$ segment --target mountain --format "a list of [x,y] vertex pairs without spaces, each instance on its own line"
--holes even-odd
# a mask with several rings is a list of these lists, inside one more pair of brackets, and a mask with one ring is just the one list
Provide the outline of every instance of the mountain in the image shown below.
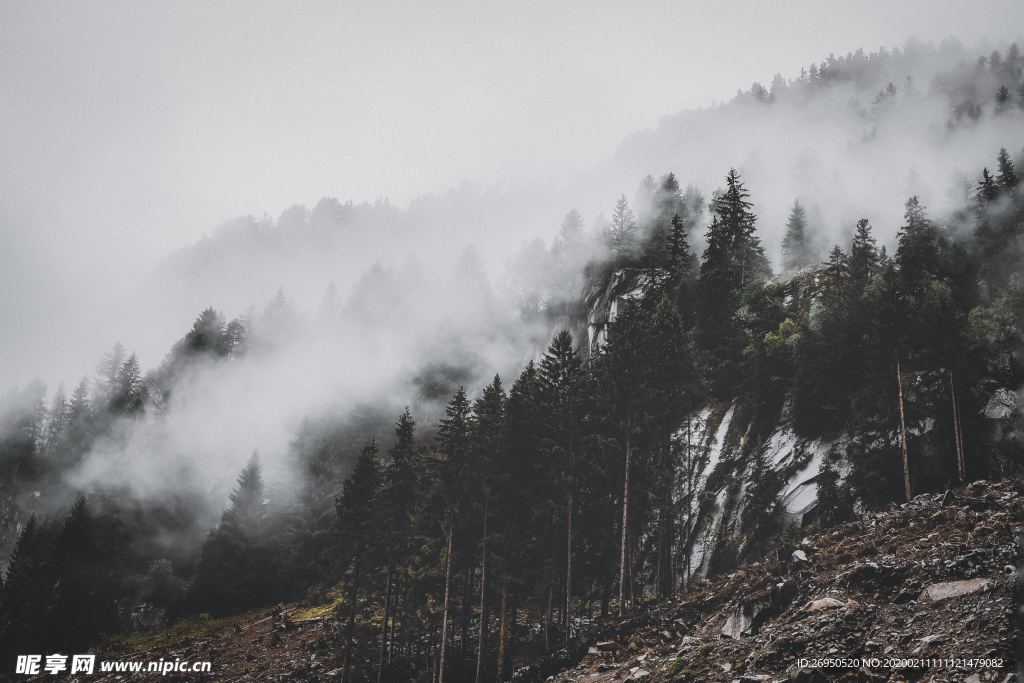
[[[735,583],[715,584],[727,598],[733,625],[764,611],[754,568],[796,536],[819,534],[808,549],[825,548],[831,530],[896,504],[928,507],[936,495],[983,479],[1011,507],[1006,480],[1021,475],[1024,301],[1019,272],[1024,257],[1020,97],[1024,58],[1012,47],[979,61],[958,47],[909,45],[906,49],[828,59],[795,79],[752,88],[727,104],[674,118],[625,142],[609,165],[579,182],[581,207],[596,193],[609,210],[589,223],[578,210],[552,212],[559,192],[454,191],[407,207],[322,200],[311,212],[296,206],[277,220],[238,219],[170,257],[137,292],[159,323],[136,322],[169,350],[155,366],[117,343],[71,392],[31,385],[6,395],[0,411],[0,511],[7,568],[0,596],[0,652],[4,658],[42,647],[79,652],[117,633],[136,644],[141,633],[201,622],[248,624],[272,645],[301,621],[323,627],[309,646],[346,680],[510,680],[518,669],[589,641],[591,628],[573,615],[598,613],[603,624],[657,617],[698,586],[733,573]],[[272,613],[269,624],[232,616],[306,600],[302,618]],[[700,186],[668,170],[632,174],[631,165],[663,163],[692,171]],[[796,583],[801,591],[833,586],[828,554],[822,554],[825,584]],[[231,637],[238,665],[253,654]],[[947,190],[954,163],[968,168]],[[640,185],[630,199],[619,174]],[[550,245],[530,230],[546,222]]]

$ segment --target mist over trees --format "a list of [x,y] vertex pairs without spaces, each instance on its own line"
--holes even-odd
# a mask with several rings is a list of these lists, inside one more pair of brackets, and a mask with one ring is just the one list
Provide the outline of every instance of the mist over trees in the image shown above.
[[[764,239],[763,190],[740,168],[730,168],[708,195],[671,173],[642,179],[635,196],[608,194],[604,218],[590,224],[575,208],[564,215],[551,246],[533,241],[510,259],[501,291],[493,290],[475,251],[460,252],[447,281],[438,284],[415,261],[363,270],[346,299],[328,285],[315,318],[302,314],[281,289],[265,305],[230,320],[212,306],[204,309],[159,365],[147,372],[136,354],[118,344],[101,358],[93,377],[50,395],[36,382],[0,400],[3,548],[9,558],[0,595],[0,640],[5,658],[28,649],[83,650],[104,635],[158,626],[180,616],[231,614],[301,597],[309,590],[337,585],[344,680],[510,680],[519,657],[566,646],[580,623],[631,610],[689,585],[695,536],[680,510],[681,472],[691,455],[679,430],[704,405],[741,401],[755,436],[786,414],[802,437],[849,434],[842,487],[835,461],[822,464],[818,525],[848,519],[857,505],[872,509],[972,479],[1020,472],[1020,431],[994,439],[981,416],[994,390],[1021,386],[1024,222],[1019,147],[984,149],[993,167],[974,169],[957,205],[935,212],[917,195],[905,196],[888,251],[866,216],[828,251],[829,235],[793,195],[769,200],[788,207],[788,220],[773,223],[774,241]],[[292,373],[366,372],[359,396],[339,404],[327,391],[310,399],[322,409],[296,424],[283,454],[252,453],[211,520],[200,484],[205,471],[182,454],[155,471],[169,486],[134,490],[112,470],[135,471],[185,408],[245,402],[246,378],[266,368],[271,381]],[[1023,57],[1015,49],[936,75],[934,88],[948,97],[951,127],[987,117],[1021,117]],[[295,206],[273,224],[240,223],[194,253],[232,251],[242,239],[269,249],[345,243],[338,229],[353,211],[393,219],[393,206],[360,207],[324,200],[311,212]],[[905,55],[859,53],[817,65],[798,78],[738,94],[737,107],[802,102],[839,82],[875,83],[903,60],[932,58],[917,46]],[[783,529],[774,471],[760,462],[742,522],[744,538],[717,567],[756,558]],[[628,275],[637,281],[598,335],[590,327],[588,304]],[[931,452],[908,443],[907,425],[936,413],[948,448]],[[903,82],[883,88],[871,106],[879,110],[917,86]],[[393,366],[400,381],[351,366],[370,362]],[[460,308],[463,317],[432,315],[434,300]],[[321,345],[344,370],[318,367]],[[375,353],[346,358],[345,350],[368,347]],[[772,276],[776,253],[785,272]]]

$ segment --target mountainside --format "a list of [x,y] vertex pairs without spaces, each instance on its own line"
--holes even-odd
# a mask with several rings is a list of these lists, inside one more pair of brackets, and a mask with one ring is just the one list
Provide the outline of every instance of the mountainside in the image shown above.
[[1024,501],[1019,483],[978,481],[965,488],[938,494],[917,496],[911,501],[814,535],[790,537],[786,543],[774,548],[767,558],[651,606],[635,618],[593,629],[585,640],[580,660],[555,676],[554,681],[800,681],[1014,681],[1018,654],[1013,643],[1019,561],[1021,557],[1020,524]]
[[[882,548],[848,538],[856,554],[829,554],[827,533],[870,534],[850,521],[906,502],[906,525],[952,487],[1018,478],[1024,470],[1024,279],[1023,96],[1009,95],[1024,79],[1024,56],[1016,48],[952,66],[932,48],[846,57],[699,114],[730,146],[708,150],[722,167],[705,192],[670,172],[643,177],[632,200],[623,193],[589,229],[580,211],[568,211],[551,246],[534,239],[508,260],[503,277],[488,275],[487,259],[451,232],[419,230],[415,211],[323,200],[311,213],[297,206],[276,222],[243,219],[168,260],[151,284],[184,307],[222,296],[234,304],[277,291],[267,305],[232,318],[207,305],[184,331],[156,297],[150,309],[183,334],[148,371],[139,356],[117,343],[70,393],[35,382],[0,399],[0,663],[29,651],[83,651],[103,642],[144,648],[183,632],[220,634],[203,651],[233,676],[260,661],[258,676],[309,675],[309,660],[291,667],[294,653],[312,648],[348,681],[509,681],[522,669],[578,647],[595,627],[657,620],[673,594],[704,595],[699,630],[725,615],[734,637],[791,608],[792,592],[834,590],[832,570]],[[835,173],[799,149],[795,173],[787,157],[761,157],[795,108],[825,145]],[[754,566],[785,574],[777,547],[816,533],[802,553],[820,558],[823,584],[770,582]],[[927,92],[911,79],[845,107],[844,100],[923,60],[934,67]],[[968,508],[1017,504],[1006,483],[961,493]],[[897,533],[885,553],[913,557],[928,549]],[[954,577],[964,549],[943,557],[951,572],[921,571],[918,583]],[[937,206],[926,201],[941,195],[953,159],[971,165]],[[253,648],[288,643],[285,671]],[[765,114],[764,147],[748,143],[748,124]],[[467,227],[447,199],[428,212]],[[742,601],[740,612],[718,614],[719,596]],[[304,291],[294,299],[276,286],[287,275]],[[485,207],[474,194],[471,209],[503,214],[503,201]],[[738,149],[745,166],[727,168],[721,157]],[[356,262],[366,271],[346,270],[341,290],[328,278]],[[668,155],[676,142],[651,137]],[[842,108],[842,136],[829,127]],[[195,657],[199,641],[177,649]]]
[[[712,681],[754,683],[762,681],[999,681],[1011,679],[1018,661],[1012,643],[1017,567],[1021,558],[1020,527],[1024,498],[1018,483],[981,481],[946,493],[916,496],[912,501],[817,534],[789,536],[761,562],[746,564],[718,579],[700,582],[665,600],[647,602],[638,613],[620,621],[582,612],[574,618],[581,637],[568,652],[562,649],[550,657],[528,654],[514,681]],[[220,622],[199,623],[137,641],[133,649],[111,644],[100,649],[98,658],[121,661],[187,660],[216,662],[212,681],[329,681],[340,680],[344,606],[337,596],[323,596]],[[814,660],[849,660],[841,666],[830,666]],[[156,677],[133,676],[133,680],[160,680]],[[531,639],[523,649],[537,652]],[[112,674],[94,680],[121,680]],[[983,660],[975,663],[934,660]]]
[[[828,515],[836,492],[849,486],[851,463],[864,443],[899,441],[895,424],[882,429],[852,425],[821,436],[808,436],[795,429],[792,406],[786,403],[775,419],[758,425],[756,409],[747,398],[713,402],[679,419],[680,429],[672,436],[681,453],[673,467],[673,501],[681,521],[677,543],[682,566],[675,568],[682,582],[733,567],[739,557],[757,555],[760,529],[745,523],[750,514],[775,515],[776,528],[802,527],[819,521],[819,483],[825,478],[830,498],[824,506]],[[946,370],[912,373],[907,382],[907,402],[913,417],[907,427],[908,464],[916,480],[943,470],[955,429],[950,411]],[[628,302],[641,299],[655,274],[644,270],[615,271],[604,288],[591,290],[587,300],[587,336],[591,353],[599,352],[607,337],[607,329]],[[999,444],[1017,432],[1018,394],[1000,386],[989,395],[975,423],[980,429],[978,443]],[[782,286],[791,316],[798,316],[818,299],[823,268],[808,268],[774,278]],[[749,509],[766,499],[778,508],[770,511]],[[753,489],[761,489],[757,499],[749,497]]]

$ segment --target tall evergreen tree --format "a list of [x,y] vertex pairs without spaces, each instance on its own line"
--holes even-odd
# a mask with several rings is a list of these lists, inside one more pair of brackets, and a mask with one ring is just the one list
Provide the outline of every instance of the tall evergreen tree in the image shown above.
[[384,469],[381,496],[381,503],[383,514],[381,541],[388,550],[386,564],[384,608],[378,668],[378,681],[385,680],[386,666],[393,644],[391,634],[397,619],[399,584],[404,578],[406,564],[411,548],[410,532],[413,528],[415,507],[420,465],[418,448],[415,442],[415,422],[407,406],[399,417],[394,430],[395,442],[389,452],[389,461]]
[[630,254],[635,247],[636,232],[637,228],[635,216],[625,195],[622,195],[616,203],[609,226],[609,244],[613,252],[617,255]]
[[800,204],[799,200],[795,200],[786,225],[786,230],[782,244],[783,266],[786,270],[803,268],[811,264],[814,259],[805,208]]
[[877,272],[880,265],[877,243],[871,232],[871,228],[867,219],[860,219],[857,224],[856,231],[851,247],[849,262],[850,273],[855,289],[859,291],[866,286],[868,282]]
[[448,402],[438,430],[439,448],[445,459],[441,471],[441,483],[444,501],[446,547],[445,560],[444,595],[442,602],[442,621],[440,639],[440,649],[437,678],[439,683],[443,683],[448,673],[447,657],[449,638],[450,602],[453,574],[456,531],[464,528],[471,494],[464,476],[468,464],[470,404],[464,388],[460,387]]
[[545,423],[543,447],[551,475],[564,499],[563,511],[565,528],[564,547],[564,621],[563,626],[566,643],[571,637],[571,605],[573,589],[573,555],[574,551],[573,528],[576,499],[576,462],[581,440],[582,407],[579,393],[582,367],[581,360],[574,348],[572,335],[564,329],[552,341],[540,363],[540,379],[542,387],[544,408],[547,415]]
[[487,666],[488,648],[488,638],[491,605],[488,598],[491,591],[492,571],[490,539],[493,532],[491,527],[492,499],[503,483],[499,478],[498,465],[503,459],[506,446],[505,429],[505,419],[507,399],[500,377],[496,375],[474,403],[472,419],[470,423],[470,449],[471,461],[470,472],[480,492],[481,539],[480,548],[479,629],[474,683],[481,683]]
[[1019,178],[1012,160],[1005,148],[1001,148],[998,157],[998,173],[996,177],[996,182],[1003,191],[1010,191],[1014,189],[1019,182]]
[[342,681],[349,681],[356,619],[360,610],[359,593],[367,564],[380,558],[373,555],[379,512],[377,507],[380,479],[376,440],[371,439],[366,445],[357,460],[350,475],[344,482],[341,495],[336,502],[339,525],[340,545],[347,565],[345,577],[347,613],[342,671]]

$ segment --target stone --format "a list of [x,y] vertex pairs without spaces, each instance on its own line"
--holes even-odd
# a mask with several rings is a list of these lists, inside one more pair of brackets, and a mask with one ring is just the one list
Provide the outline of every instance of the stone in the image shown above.
[[803,611],[813,612],[833,608],[840,608],[846,606],[846,604],[836,599],[828,597],[810,601],[803,607]]
[[730,613],[722,629],[721,633],[722,637],[728,638],[736,640],[756,633],[757,629],[757,617],[763,608],[757,605],[737,605]]
[[990,583],[987,579],[976,578],[964,580],[931,584],[920,593],[918,600],[922,602],[936,602],[977,592],[986,589]]
[[806,554],[803,550],[799,549],[793,552],[791,557],[794,562],[807,562],[808,558]]

